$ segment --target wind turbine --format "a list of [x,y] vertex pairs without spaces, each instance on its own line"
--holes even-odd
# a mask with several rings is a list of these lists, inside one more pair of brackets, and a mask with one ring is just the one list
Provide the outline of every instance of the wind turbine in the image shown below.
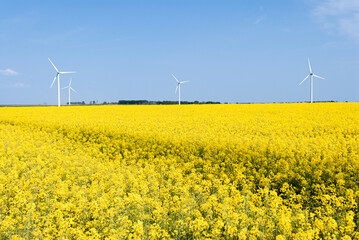
[[313,78],[316,77],[321,79],[325,79],[324,78],[317,75],[312,72],[312,68],[311,67],[309,57],[308,59],[308,63],[310,72],[306,77],[299,85],[301,85],[304,81],[310,77],[311,82],[310,83],[310,100],[312,104],[313,102]]
[[69,104],[67,105],[71,105],[71,97],[70,99],[71,91],[72,91],[76,93],[78,92],[71,87],[72,78],[71,78],[68,86],[67,86],[61,89],[65,89],[68,88],[69,94]]
[[175,92],[176,94],[178,88],[179,96],[179,106],[180,104],[180,85],[184,83],[188,82],[190,81],[181,81],[183,82],[179,81],[172,73],[173,78],[175,79],[177,83],[177,86]]
[[57,77],[58,83],[58,107],[60,107],[60,74],[77,73],[75,72],[62,72],[58,71],[58,70],[55,65],[54,65],[50,59],[49,57],[48,59],[56,71],[57,73],[52,83],[50,88],[52,88],[52,87],[55,82]]

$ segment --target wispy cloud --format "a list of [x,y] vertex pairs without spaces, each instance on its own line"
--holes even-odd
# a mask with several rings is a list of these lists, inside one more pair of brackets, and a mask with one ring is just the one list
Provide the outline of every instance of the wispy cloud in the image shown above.
[[25,88],[29,87],[29,85],[19,82],[15,83],[14,83],[10,85],[10,87],[15,88]]
[[257,18],[255,22],[253,23],[258,24],[263,21],[264,17],[265,16],[260,16],[262,17]]
[[313,15],[317,17],[324,27],[330,30],[349,37],[353,39],[359,43],[359,0],[319,0],[313,10]]
[[15,82],[7,81],[5,82],[0,82],[0,87],[5,88],[26,88],[30,87],[30,85],[22,82]]
[[0,74],[3,75],[10,76],[14,76],[19,75],[19,73],[9,68],[8,68],[4,70],[1,70],[0,68]]
[[264,8],[261,4],[259,7],[260,15],[254,22],[255,25],[256,23],[256,25],[260,23],[264,20],[265,17],[264,12]]

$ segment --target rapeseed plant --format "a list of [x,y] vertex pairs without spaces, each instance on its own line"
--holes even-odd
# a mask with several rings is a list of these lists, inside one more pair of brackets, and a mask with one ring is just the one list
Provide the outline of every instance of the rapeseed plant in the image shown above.
[[0,239],[87,239],[308,239],[359,239],[359,146],[359,103],[319,103],[313,104],[195,105],[191,106],[111,106],[81,107],[77,106],[56,108],[48,107],[0,108]]

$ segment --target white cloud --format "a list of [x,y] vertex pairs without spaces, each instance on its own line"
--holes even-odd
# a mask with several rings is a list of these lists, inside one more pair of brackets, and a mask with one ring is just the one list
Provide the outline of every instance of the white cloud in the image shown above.
[[264,17],[265,16],[260,16],[262,17],[257,18],[255,22],[254,22],[256,25],[263,21]]
[[6,82],[0,82],[0,87],[5,88],[27,88],[31,86],[25,83],[19,82],[14,82],[8,81]]
[[0,74],[8,76],[14,76],[19,75],[19,73],[13,70],[8,68],[9,69],[1,70],[0,68]]
[[316,6],[313,11],[313,14],[318,18],[325,28],[330,30],[349,37],[353,39],[359,43],[359,0],[322,0],[317,2]]
[[264,8],[261,4],[259,7],[260,15],[254,22],[255,25],[256,23],[256,25],[263,21],[265,17],[264,12]]
[[29,85],[19,82],[17,83],[11,84],[10,87],[15,88],[25,88],[29,87]]

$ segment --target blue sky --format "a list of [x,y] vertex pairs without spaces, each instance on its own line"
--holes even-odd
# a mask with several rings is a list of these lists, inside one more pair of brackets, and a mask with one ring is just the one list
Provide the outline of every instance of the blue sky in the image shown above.
[[[249,102],[293,102],[309,100],[309,81],[297,86],[309,72],[306,58],[310,58],[314,73],[323,76],[326,80],[314,79],[314,100],[359,101],[359,0],[280,0],[276,1],[254,0],[153,0],[99,1],[34,1],[0,0],[0,104],[57,104],[57,87],[49,88],[56,73],[47,58],[51,58],[60,71],[77,71],[77,74],[62,75],[61,84],[64,88],[72,77],[72,86],[79,93],[71,95],[73,101],[116,101],[123,99],[176,100],[175,90],[176,83],[171,74],[183,81],[191,81],[181,86],[182,100],[194,101]],[[61,90],[62,105],[66,103],[68,96],[67,91]]]

